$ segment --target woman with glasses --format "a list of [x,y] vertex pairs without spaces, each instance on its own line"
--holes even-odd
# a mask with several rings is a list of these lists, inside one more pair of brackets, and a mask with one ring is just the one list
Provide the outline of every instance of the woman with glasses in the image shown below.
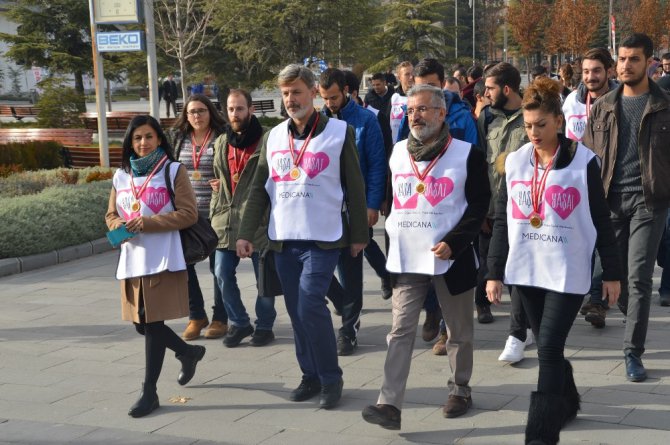
[[[215,141],[220,134],[225,132],[227,125],[223,117],[216,109],[212,102],[204,94],[193,94],[186,100],[182,111],[171,133],[171,142],[175,158],[186,167],[191,183],[196,195],[198,212],[208,218],[212,189],[208,182],[215,179],[213,170],[214,148]],[[189,323],[182,335],[183,339],[189,341],[199,338],[202,330],[209,325],[204,337],[212,339],[223,337],[228,331],[228,318],[224,306],[221,292],[214,276],[214,301],[212,321],[210,325],[204,305],[204,300],[194,265],[188,265],[189,311]],[[214,275],[214,253],[210,257],[210,270]]]

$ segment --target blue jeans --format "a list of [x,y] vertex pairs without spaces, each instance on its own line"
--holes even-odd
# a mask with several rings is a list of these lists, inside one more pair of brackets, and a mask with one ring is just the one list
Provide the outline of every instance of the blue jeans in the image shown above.
[[[204,300],[194,265],[187,265],[189,302],[189,319],[194,320],[198,320],[208,318],[204,307]],[[212,321],[216,320],[225,324],[229,320],[223,302],[221,291],[220,291],[214,271],[215,253],[213,252],[209,258],[210,273],[212,273],[214,282],[214,301]]]
[[603,271],[601,261],[597,249],[594,252],[592,263],[592,276],[591,287],[589,291],[590,296],[589,300],[592,305],[599,305],[609,310],[608,300],[602,298],[602,277]]
[[663,262],[663,269],[662,273],[660,286],[659,290],[659,294],[662,296],[670,295],[670,211],[666,222],[666,230],[663,238],[661,242],[664,248],[664,258],[660,258]]
[[337,310],[342,314],[342,326],[339,331],[341,335],[345,336],[351,339],[356,338],[358,329],[360,326],[360,318],[363,302],[363,254],[359,253],[358,257],[352,257],[350,253],[350,248],[348,247],[340,250],[339,258],[337,266],[339,281],[332,276],[327,293],[328,298],[332,301]]
[[291,322],[294,333],[296,356],[304,378],[311,379],[319,379],[322,385],[338,383],[342,376],[342,371],[338,364],[336,340],[332,326],[332,319],[326,305],[325,295],[332,278],[340,253],[340,249],[321,249],[312,241],[288,241],[283,243],[283,251],[275,253],[275,264],[284,292],[285,303]]
[[[239,264],[240,260],[235,251],[224,249],[217,249],[215,252],[215,275],[218,283],[218,287],[223,297],[223,302],[231,324],[238,327],[245,327],[250,325],[250,318],[242,301],[241,297],[241,293],[237,283],[236,274],[236,269]],[[273,325],[276,318],[276,312],[274,306],[274,298],[257,296],[255,308],[257,318],[256,323],[256,329],[263,330],[272,330]],[[251,258],[256,278],[258,280],[258,253],[254,252]]]

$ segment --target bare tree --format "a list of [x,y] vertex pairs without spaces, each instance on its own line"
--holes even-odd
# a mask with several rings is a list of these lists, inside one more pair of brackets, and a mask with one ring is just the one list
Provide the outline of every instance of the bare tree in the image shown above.
[[218,33],[211,29],[210,23],[218,2],[202,0],[155,0],[155,17],[156,29],[161,34],[156,43],[166,54],[178,60],[181,73],[181,80],[182,96],[186,99],[186,81],[188,77],[187,61],[199,54],[218,37]]

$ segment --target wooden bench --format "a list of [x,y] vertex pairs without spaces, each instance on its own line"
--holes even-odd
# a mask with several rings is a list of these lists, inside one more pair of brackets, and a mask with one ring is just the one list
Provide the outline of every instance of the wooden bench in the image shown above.
[[[98,146],[94,146],[70,146],[64,147],[63,152],[64,163],[66,167],[75,168],[81,168],[101,165],[100,160],[100,151]],[[109,147],[109,161],[110,167],[119,167],[121,166],[123,147]]]
[[266,100],[252,100],[252,105],[255,109],[255,113],[261,112],[264,117],[267,112],[275,112],[276,110],[274,104],[274,99],[268,99]]
[[65,146],[91,145],[93,140],[93,131],[89,129],[75,128],[0,128],[0,144],[11,142],[48,141],[56,141]]
[[8,117],[10,116],[20,121],[25,117],[36,118],[39,112],[39,108],[31,105],[14,105],[4,104],[0,106],[0,116]]
[[160,119],[161,127],[162,127],[164,131],[166,131],[171,128],[175,125],[178,119],[177,117],[172,117],[168,118],[164,117]]
[[[107,127],[108,131],[118,132],[125,131],[134,117],[140,115],[145,115],[148,113],[142,112],[106,112]],[[97,132],[98,128],[98,114],[94,112],[88,112],[86,113],[81,113],[79,116],[82,122],[86,128]]]

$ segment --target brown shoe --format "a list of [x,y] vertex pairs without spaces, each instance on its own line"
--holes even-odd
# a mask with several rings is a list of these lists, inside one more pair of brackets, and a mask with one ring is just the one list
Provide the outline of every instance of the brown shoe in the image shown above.
[[450,395],[446,404],[443,408],[443,414],[445,418],[454,418],[463,415],[468,411],[472,404],[472,400],[470,396],[466,397],[454,395]]
[[433,346],[432,351],[434,355],[442,356],[447,355],[446,344],[446,343],[448,339],[448,334],[449,333],[445,332],[440,335],[440,336],[437,341]]
[[422,332],[422,337],[425,342],[429,342],[433,340],[438,336],[440,323],[442,317],[441,312],[438,310],[434,312],[426,312],[426,319],[423,325]]
[[394,430],[399,430],[401,426],[401,411],[392,405],[382,404],[378,404],[376,405],[370,405],[363,409],[362,416],[366,422],[378,425],[385,429]]
[[588,300],[581,306],[580,310],[580,314],[582,315],[586,315],[592,307],[592,303]]
[[195,340],[195,339],[199,338],[201,334],[201,330],[206,327],[209,323],[208,319],[206,318],[204,319],[190,320],[186,328],[182,334],[182,338],[187,341]]
[[208,339],[215,339],[220,338],[226,335],[228,331],[228,326],[227,324],[217,320],[213,320],[206,331],[204,337]]
[[606,315],[607,311],[604,307],[600,305],[594,304],[589,309],[585,316],[585,320],[590,323],[597,328],[604,328],[606,324]]

